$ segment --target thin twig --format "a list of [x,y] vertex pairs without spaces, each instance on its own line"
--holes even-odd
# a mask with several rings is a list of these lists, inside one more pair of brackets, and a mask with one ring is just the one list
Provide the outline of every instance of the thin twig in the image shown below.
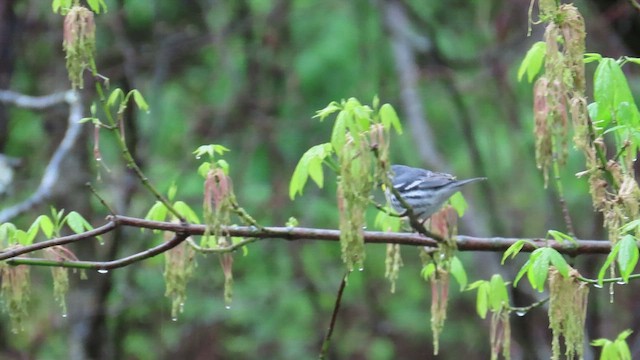
[[513,307],[509,306],[509,311],[514,311],[518,314],[524,314],[531,310],[544,304],[550,300],[550,297],[547,297],[543,299],[533,303],[531,305],[523,307]]
[[103,262],[80,261],[53,260],[30,258],[16,258],[6,261],[10,265],[21,265],[59,267],[86,269],[94,269],[102,272],[127,266],[145,259],[150,258],[167,251],[182,243],[188,236],[188,234],[178,233],[172,239],[157,246],[123,258],[115,260]]
[[94,196],[98,199],[103,206],[108,210],[110,214],[115,216],[116,212],[110,207],[106,201],[97,191],[90,182],[87,182],[86,185],[90,190]]
[[0,252],[0,261],[9,259],[38,250],[75,242],[86,239],[93,238],[97,236],[111,231],[119,225],[114,221],[110,221],[102,226],[83,233],[66,236],[35,243],[31,245],[26,246],[9,248],[4,251]]
[[328,351],[331,338],[335,325],[337,318],[337,316],[341,303],[342,296],[346,285],[349,272],[347,272],[342,279],[340,286],[338,290],[334,307],[332,314],[330,323],[324,338],[319,356],[321,360],[325,359]]

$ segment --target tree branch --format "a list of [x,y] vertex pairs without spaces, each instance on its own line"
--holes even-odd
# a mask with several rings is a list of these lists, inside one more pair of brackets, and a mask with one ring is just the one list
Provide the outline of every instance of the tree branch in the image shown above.
[[134,263],[157,255],[165,252],[173,248],[183,242],[188,236],[188,234],[182,233],[177,233],[172,239],[157,246],[129,256],[115,260],[103,262],[81,261],[52,260],[32,258],[16,258],[6,261],[10,265],[52,266],[72,268],[89,269],[94,269],[103,272],[114,269],[127,266]]
[[[108,222],[101,227],[82,233],[53,239],[18,248],[14,247],[0,253],[0,261],[11,259],[7,263],[16,265],[21,264],[32,265],[74,267],[83,268],[109,269],[123,266],[155,255],[170,249],[192,235],[204,235],[206,225],[197,225],[182,223],[154,221],[118,215],[108,217]],[[179,235],[180,239],[177,243],[169,242],[123,259],[100,263],[83,261],[54,261],[41,259],[17,258],[15,257],[38,250],[79,241],[112,231],[118,226],[124,226],[172,232]],[[265,227],[260,229],[250,226],[224,226],[221,232],[229,236],[249,238],[244,241],[230,246],[211,249],[194,248],[203,252],[215,252],[220,253],[231,252],[260,239],[282,239],[290,241],[305,240],[339,241],[340,234],[339,230],[296,227]],[[530,238],[520,252],[531,252],[540,247],[549,246],[562,253],[573,256],[583,254],[609,254],[611,247],[610,242],[605,240],[577,240],[576,244],[562,243],[541,238]],[[396,244],[414,246],[437,247],[439,243],[434,239],[413,233],[395,233],[372,231],[364,231],[365,243],[380,244]],[[455,238],[459,251],[485,251],[500,252],[506,249],[522,238],[505,238],[499,237],[483,238],[460,235]]]

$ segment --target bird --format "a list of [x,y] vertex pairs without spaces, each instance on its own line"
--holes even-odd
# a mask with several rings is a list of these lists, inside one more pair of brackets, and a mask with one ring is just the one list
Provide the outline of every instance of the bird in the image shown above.
[[[429,218],[455,193],[464,185],[478,181],[486,180],[485,176],[461,180],[456,180],[455,176],[445,173],[441,173],[419,168],[411,167],[404,165],[395,164],[391,166],[391,175],[392,185],[398,193],[412,209],[413,215],[422,222],[426,221]],[[393,209],[401,215],[407,215],[407,210],[390,189],[386,188],[385,193]]]

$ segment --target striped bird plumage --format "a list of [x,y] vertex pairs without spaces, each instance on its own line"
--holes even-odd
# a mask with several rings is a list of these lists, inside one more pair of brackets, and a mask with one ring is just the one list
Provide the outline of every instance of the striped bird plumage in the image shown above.
[[[456,180],[454,176],[444,173],[438,173],[423,169],[410,167],[403,165],[392,165],[392,183],[395,189],[400,193],[407,204],[411,206],[414,214],[419,220],[426,220],[437,211],[447,200],[451,196],[463,186],[469,183],[486,179],[484,178],[475,178],[463,180]],[[389,189],[386,189],[386,194],[394,210],[403,215],[406,211],[402,204],[392,193]]]

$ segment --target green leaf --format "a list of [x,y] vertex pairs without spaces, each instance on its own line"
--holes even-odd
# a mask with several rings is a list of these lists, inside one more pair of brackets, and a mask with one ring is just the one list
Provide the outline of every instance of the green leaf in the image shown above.
[[17,229],[15,225],[11,223],[2,223],[4,224],[0,224],[0,246],[3,248],[9,245],[10,245],[10,240],[14,238]]
[[347,127],[346,123],[347,119],[345,111],[341,111],[336,118],[332,131],[331,139],[331,143],[334,149],[342,149],[346,141],[346,135]]
[[325,119],[325,118],[333,113],[342,109],[342,108],[338,103],[334,101],[329,104],[323,109],[316,111],[316,116],[315,114],[314,118],[318,117],[321,121]]
[[508,293],[505,282],[500,275],[494,274],[491,279],[489,285],[489,300],[492,311],[496,312],[500,310],[504,305],[509,303]]
[[211,168],[211,163],[209,162],[203,162],[198,168],[197,173],[204,178],[206,178]]
[[534,78],[540,72],[545,57],[546,49],[546,43],[541,41],[534,43],[525,56],[518,70],[517,78],[520,82],[525,73],[527,74],[528,82],[531,83]]
[[602,346],[609,342],[611,342],[610,340],[603,338],[599,338],[599,339],[592,340],[590,344],[593,346]]
[[552,248],[548,248],[547,252],[549,255],[551,263],[556,269],[564,278],[568,278],[570,268],[563,256],[556,250]]
[[607,341],[603,346],[600,358],[602,360],[620,360],[617,353],[617,350],[614,345],[612,341]]
[[631,352],[629,347],[626,341],[617,341],[617,339],[614,343],[618,357],[617,359],[622,360],[632,360]]
[[392,127],[398,134],[402,134],[403,130],[399,119],[395,110],[390,104],[383,104],[379,111],[380,118],[383,125],[386,129],[390,129]]
[[323,188],[323,178],[324,180],[322,165],[323,159],[313,158],[315,159],[311,159],[309,163],[308,170],[309,175],[319,188]]
[[102,8],[105,12],[107,11],[107,7],[105,2],[103,1],[105,0],[87,0],[87,2],[91,10],[97,14],[101,13]]
[[525,273],[527,273],[531,265],[531,255],[529,259],[530,260],[527,260],[518,273],[515,278],[513,286],[516,287],[518,283]]
[[610,267],[610,266],[616,257],[620,249],[620,246],[621,242],[618,242],[612,249],[600,270],[598,276],[598,283],[601,287],[602,286],[604,277],[606,272]]
[[130,94],[132,94],[134,101],[138,107],[140,109],[148,113],[149,109],[148,103],[145,100],[141,93],[136,89],[130,91]]
[[449,202],[454,209],[457,213],[459,217],[462,217],[468,207],[468,205],[464,197],[461,192],[458,191],[449,198]]
[[468,281],[466,272],[462,263],[457,256],[453,256],[450,261],[450,272],[453,276],[460,286],[460,291],[464,290],[466,286]]
[[618,242],[619,246],[619,251],[617,255],[617,260],[621,276],[625,282],[629,282],[629,277],[635,268],[637,264],[639,256],[639,251],[636,239],[634,236],[627,234]]
[[165,205],[161,202],[160,201],[156,201],[155,203],[149,210],[144,218],[148,220],[157,221],[165,221],[167,216],[168,210]]
[[540,292],[544,291],[544,286],[548,275],[550,258],[550,253],[544,250],[550,248],[541,248],[534,251],[530,257],[531,265],[527,273],[528,278],[530,283],[532,287]]
[[635,115],[638,111],[626,78],[620,67],[619,63],[613,59],[609,58],[603,58],[596,69],[594,76],[594,97],[597,104],[597,114],[593,121],[600,121],[599,126],[606,128],[609,124],[614,114],[617,114],[620,109],[620,104],[626,102],[631,108],[627,110],[622,110],[632,115],[630,120],[628,115],[623,118],[617,120],[622,124],[631,122],[640,115]]
[[[399,232],[402,226],[403,221],[400,217],[394,216],[390,216],[387,212],[379,211],[376,216],[374,223],[374,226],[378,229],[382,231],[389,232]],[[390,211],[392,209],[386,208]]]
[[191,223],[200,223],[200,221],[197,215],[185,202],[181,201],[176,201],[173,205],[176,211],[177,210],[183,217],[184,215],[185,219]]
[[230,166],[227,161],[223,160],[225,159],[220,159],[215,162],[215,163],[218,168],[222,169],[225,175],[229,175],[229,170]]
[[[317,184],[318,182],[318,176],[322,174],[322,169],[317,168],[327,156],[331,155],[333,151],[332,145],[329,143],[325,143],[314,146],[305,152],[299,161],[295,169],[290,182],[289,193],[290,198],[293,200],[296,194],[301,194],[307,181],[311,171],[315,171],[312,177]],[[310,165],[315,162],[319,163],[317,164]],[[321,174],[317,174],[319,170]]]
[[573,244],[577,245],[577,241],[571,236],[556,230],[548,230],[548,235],[552,236],[554,240],[558,242],[558,243],[562,243],[566,240],[567,240]]
[[52,237],[54,230],[54,225],[50,218],[45,215],[41,215],[37,218],[39,219],[39,224],[40,228],[47,238],[49,239]]
[[584,54],[584,58],[583,60],[585,64],[588,63],[594,62],[595,61],[599,61],[603,58],[602,55],[601,55],[597,53],[586,53]]
[[25,246],[31,245],[33,241],[34,240],[29,238],[31,237],[25,231],[18,229],[14,234],[14,239],[10,241],[11,246],[12,245],[16,243]]
[[429,280],[429,279],[434,272],[435,272],[436,268],[434,263],[429,263],[423,267],[421,271],[421,275],[425,280]]
[[617,336],[616,341],[624,341],[632,332],[633,334],[633,330],[629,329],[626,329]]
[[222,155],[226,152],[230,151],[229,149],[221,145],[215,144],[209,144],[207,145],[203,145],[197,148],[193,153],[196,157],[196,159],[200,159],[203,155],[208,155],[211,160],[213,161],[215,154]]
[[507,249],[503,255],[501,262],[503,266],[505,261],[510,255],[512,259],[518,254],[526,243],[528,243],[534,247],[537,247],[534,243],[528,240],[520,239],[513,244]]
[[489,291],[489,286],[488,282],[484,281],[478,288],[476,302],[476,310],[479,316],[484,320],[488,311]]
[[107,106],[112,107],[114,106],[118,103],[124,99],[124,92],[119,88],[117,88],[112,91],[107,100]]
[[21,240],[22,245],[28,245],[32,243],[37,235],[39,228],[40,230],[40,226],[39,224],[41,220],[42,215],[41,215],[32,223],[26,233],[25,232],[26,237],[22,242]]
[[81,215],[75,211],[71,211],[66,217],[67,224],[74,232],[78,234],[84,232],[85,230],[89,230],[93,229],[90,223]]

